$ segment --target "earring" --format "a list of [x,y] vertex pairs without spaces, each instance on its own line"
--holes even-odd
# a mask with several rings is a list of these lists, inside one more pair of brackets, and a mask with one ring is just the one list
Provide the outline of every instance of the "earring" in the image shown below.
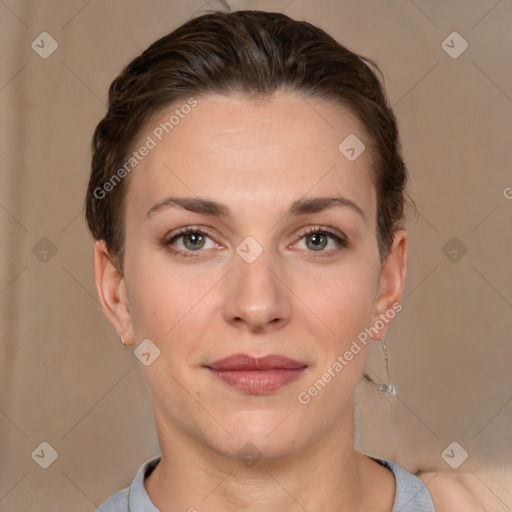
[[390,380],[388,364],[388,359],[387,346],[385,342],[385,336],[382,336],[381,341],[383,349],[385,361],[385,366],[388,383],[380,385],[378,389],[380,393],[387,393],[393,396],[397,396],[397,388]]

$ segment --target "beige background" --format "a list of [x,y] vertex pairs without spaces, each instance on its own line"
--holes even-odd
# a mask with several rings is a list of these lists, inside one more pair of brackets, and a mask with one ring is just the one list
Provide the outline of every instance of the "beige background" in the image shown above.
[[[158,453],[149,392],[132,349],[123,347],[99,308],[93,278],[92,242],[86,230],[81,211],[89,172],[89,143],[94,127],[104,113],[108,86],[123,66],[150,43],[209,6],[201,0],[101,1],[0,1],[0,155],[0,229],[2,250],[0,257],[0,511],[90,511],[117,490],[129,484],[141,462]],[[456,471],[468,471],[495,500],[494,511],[512,510],[504,485],[512,464],[512,198],[511,148],[512,80],[512,2],[508,0],[392,0],[333,0],[233,1],[234,7],[274,10],[317,24],[352,49],[375,59],[385,73],[387,90],[398,117],[419,216],[411,218],[408,280],[401,311],[388,334],[391,379],[398,385],[399,395],[392,399],[380,395],[370,386],[359,387],[357,447],[366,453],[394,460],[413,473],[417,469],[451,470],[440,455],[455,440],[470,456]],[[42,31],[48,31],[60,46],[48,59],[42,59],[30,46]],[[455,60],[442,49],[441,42],[455,30],[470,44],[467,50]],[[45,440],[58,452],[58,459],[47,469],[42,469],[30,455]],[[450,261],[442,247],[455,236],[468,250],[458,262]],[[372,349],[368,367],[377,380],[384,378],[382,351],[378,345]],[[43,254],[47,244],[49,238],[58,252]]]

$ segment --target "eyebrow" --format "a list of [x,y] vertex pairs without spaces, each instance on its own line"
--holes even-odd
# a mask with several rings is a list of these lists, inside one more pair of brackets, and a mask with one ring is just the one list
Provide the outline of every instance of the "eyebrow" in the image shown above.
[[[221,203],[208,199],[197,197],[167,197],[154,205],[147,211],[146,216],[149,217],[155,212],[172,207],[180,207],[193,212],[221,217],[232,218],[231,212],[227,206]],[[366,218],[362,209],[354,202],[341,196],[337,195],[338,196],[326,197],[304,198],[294,201],[286,214],[290,216],[297,216],[305,214],[317,213],[335,207],[342,207],[351,209],[360,215],[366,223]]]

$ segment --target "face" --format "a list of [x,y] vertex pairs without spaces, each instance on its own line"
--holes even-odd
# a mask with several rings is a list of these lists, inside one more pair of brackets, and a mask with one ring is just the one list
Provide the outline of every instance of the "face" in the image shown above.
[[[154,398],[155,415],[160,438],[193,442],[218,454],[234,456],[249,442],[260,455],[272,459],[299,451],[353,424],[353,393],[362,373],[371,340],[363,334],[401,298],[405,273],[405,232],[398,231],[385,264],[381,267],[376,238],[376,193],[370,177],[369,143],[360,124],[348,112],[331,103],[282,92],[264,101],[235,96],[208,95],[197,98],[194,108],[180,110],[180,104],[159,113],[141,134],[138,147],[150,138],[156,143],[131,174],[126,199],[125,261],[123,277],[114,268],[102,243],[96,244],[96,278],[104,310],[127,344],[138,344],[148,338],[161,353],[144,371]],[[338,147],[352,133],[368,146],[353,162]],[[257,371],[252,360],[217,365],[218,360],[241,354],[255,358],[275,356]],[[167,134],[161,127],[177,108],[182,114]],[[378,340],[390,323],[381,321],[373,332]]]

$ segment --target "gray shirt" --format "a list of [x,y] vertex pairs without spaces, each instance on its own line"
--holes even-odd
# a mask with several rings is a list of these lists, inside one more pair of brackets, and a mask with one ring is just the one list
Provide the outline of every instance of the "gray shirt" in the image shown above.
[[[386,460],[370,457],[377,462],[393,471],[396,483],[396,492],[392,512],[435,512],[431,497],[426,487],[421,480],[394,463]],[[160,461],[160,455],[145,462],[139,469],[131,485],[115,494],[102,504],[96,512],[159,512],[150,499],[144,487],[144,480]],[[190,506],[191,511],[196,510]]]

